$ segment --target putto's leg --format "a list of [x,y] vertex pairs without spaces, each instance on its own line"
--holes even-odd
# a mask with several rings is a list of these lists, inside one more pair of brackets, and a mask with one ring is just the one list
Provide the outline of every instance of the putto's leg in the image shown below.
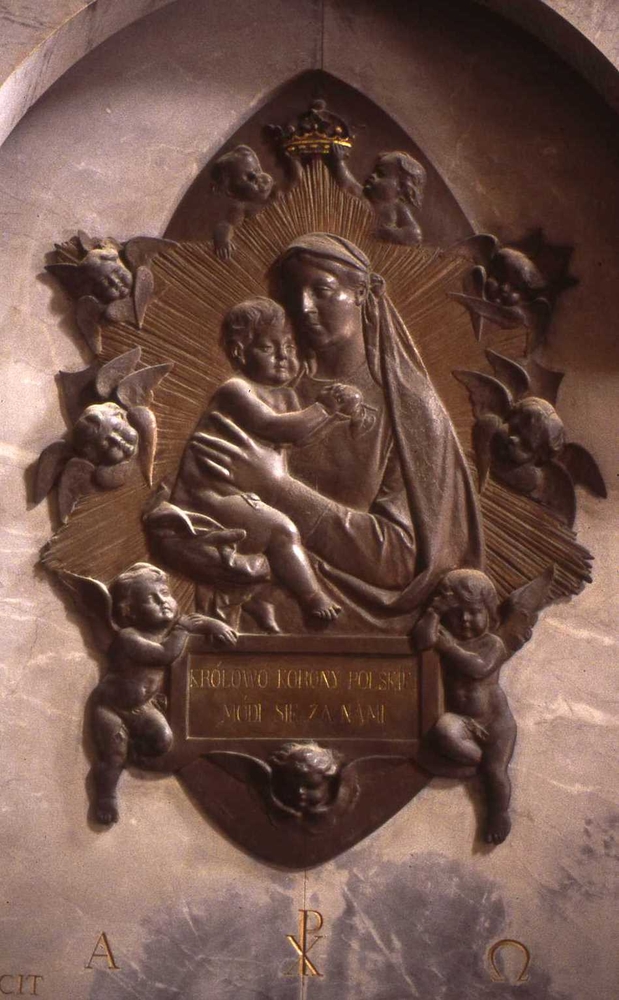
[[481,772],[487,800],[487,817],[484,837],[487,843],[501,844],[507,837],[511,828],[509,809],[511,794],[511,784],[508,773],[508,766],[512,756],[516,737],[516,726],[512,721],[498,740],[484,750]]
[[478,765],[482,759],[482,748],[477,740],[483,735],[483,731],[476,730],[474,720],[454,713],[448,712],[440,716],[429,737],[433,747],[440,753],[459,764]]
[[98,760],[93,766],[91,772],[94,788],[93,808],[96,821],[104,825],[110,825],[118,821],[119,815],[117,793],[118,782],[127,760],[129,738],[127,730],[121,718],[111,709],[103,705],[96,705],[93,711],[93,730],[98,752]]
[[142,757],[146,759],[163,755],[171,749],[173,742],[173,734],[165,716],[150,702],[135,713],[130,725],[131,746],[134,761],[139,767]]

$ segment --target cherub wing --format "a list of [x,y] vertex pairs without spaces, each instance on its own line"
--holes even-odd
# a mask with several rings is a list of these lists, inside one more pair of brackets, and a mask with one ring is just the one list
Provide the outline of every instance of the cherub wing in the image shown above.
[[475,320],[476,316],[488,320],[503,329],[515,329],[522,325],[528,325],[528,315],[521,306],[507,306],[484,299],[456,292],[448,292],[449,297],[465,306]]
[[98,364],[95,362],[86,368],[73,372],[60,370],[57,377],[61,388],[63,401],[70,424],[74,425],[87,405],[96,401],[94,389],[95,378],[99,369]]
[[64,570],[60,575],[61,580],[71,592],[78,606],[82,609],[93,619],[96,626],[94,630],[97,641],[103,648],[107,649],[118,630],[113,620],[112,613],[112,599],[108,588],[101,582],[93,578],[81,576]]
[[157,425],[154,413],[145,406],[135,406],[128,410],[127,416],[129,421],[139,434],[139,450],[138,455],[141,469],[148,486],[152,486],[152,479],[157,442]]
[[554,578],[555,568],[552,564],[542,574],[523,586],[512,592],[499,609],[501,622],[497,633],[504,643],[510,655],[514,653],[524,645],[530,638],[539,613],[548,602],[549,590]]
[[94,354],[100,354],[102,347],[101,330],[100,326],[102,317],[106,310],[106,306],[92,295],[84,294],[77,300],[75,313],[77,326]]
[[[486,269],[481,265],[476,265],[472,270],[465,275],[463,281],[463,293],[468,296],[475,299],[480,299],[484,298],[485,292],[485,286],[487,275]],[[469,310],[476,339],[480,342],[483,332],[483,317],[472,310]]]
[[59,262],[61,263],[52,263],[45,266],[45,270],[58,280],[69,294],[74,298],[78,299],[87,292],[90,282],[85,279],[84,269],[77,263]]
[[116,388],[116,394],[120,403],[128,409],[139,406],[149,407],[152,402],[154,389],[173,367],[171,362],[141,369],[123,378]]
[[494,377],[483,373],[459,369],[451,371],[454,377],[467,388],[474,416],[478,419],[492,413],[505,421],[513,406],[513,400],[507,388]]
[[573,526],[576,513],[576,497],[573,483],[571,477],[564,467],[555,461],[550,461],[540,468],[539,483],[531,494],[532,498],[547,506],[557,514],[569,527]]
[[402,755],[371,755],[354,759],[346,763],[341,770],[341,777],[345,775],[350,776],[353,772],[358,778],[364,774],[368,774],[379,769],[396,767],[411,762],[411,757]]
[[451,249],[456,252],[460,252],[474,261],[487,267],[499,248],[500,244],[496,237],[490,234],[477,234],[461,241],[455,244]]
[[583,447],[574,443],[567,443],[557,459],[557,460],[567,471],[575,484],[584,486],[595,495],[604,498],[608,497],[605,483],[599,468],[591,454]]
[[95,385],[97,393],[101,399],[106,400],[110,398],[113,392],[128,375],[134,372],[141,355],[141,348],[138,346],[124,353],[103,364],[96,374]]
[[135,312],[135,318],[137,323],[138,329],[142,328],[147,306],[151,299],[154,293],[154,278],[152,272],[148,266],[142,265],[137,270],[134,277],[133,296],[133,300]]
[[149,264],[155,255],[164,251],[171,249],[177,245],[174,241],[160,238],[146,237],[136,237],[127,241],[123,248],[123,254],[132,271],[136,271],[140,266]]
[[130,325],[134,324],[136,320],[136,315],[133,295],[130,295],[113,301],[105,306],[105,315],[108,320],[117,323],[126,323]]
[[481,494],[486,484],[492,460],[492,440],[502,424],[502,418],[489,413],[475,421],[472,430],[472,443],[474,448],[478,478],[478,489]]
[[66,464],[73,453],[68,441],[58,440],[47,446],[40,455],[36,469],[33,488],[33,500],[35,504],[40,503],[51,490]]
[[255,787],[268,798],[271,792],[272,769],[266,762],[248,755],[231,751],[212,751],[203,755],[206,760],[217,765],[239,781]]
[[65,523],[81,496],[87,495],[93,490],[95,466],[83,458],[71,457],[67,463],[60,477],[58,488],[58,509],[61,522]]
[[516,362],[487,348],[485,354],[496,376],[510,391],[514,400],[518,400],[530,390],[530,379],[526,370]]

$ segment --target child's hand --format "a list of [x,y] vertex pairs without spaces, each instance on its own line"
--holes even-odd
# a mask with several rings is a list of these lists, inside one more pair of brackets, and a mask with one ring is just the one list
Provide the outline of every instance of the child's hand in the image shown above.
[[187,630],[195,634],[200,634],[211,637],[228,645],[235,645],[238,639],[238,634],[225,623],[220,621],[198,613],[193,613],[184,619]]
[[433,609],[429,609],[418,623],[414,630],[413,636],[416,647],[420,650],[427,650],[435,647],[438,641],[440,621],[438,614]]
[[345,416],[350,416],[359,409],[363,401],[362,394],[353,386],[339,383],[335,383],[324,388],[317,397],[317,401],[323,405],[330,414],[339,413]]
[[210,627],[208,633],[212,638],[229,646],[234,646],[238,640],[238,633],[226,624],[212,619],[208,619]]
[[437,630],[437,639],[435,644],[437,649],[441,651],[451,648],[455,645],[455,641],[451,634],[443,627],[439,626]]

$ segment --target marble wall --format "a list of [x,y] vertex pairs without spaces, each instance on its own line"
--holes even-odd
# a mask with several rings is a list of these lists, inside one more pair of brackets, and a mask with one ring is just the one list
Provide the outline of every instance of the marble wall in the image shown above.
[[[25,116],[0,151],[0,276],[1,520],[0,613],[4,630],[0,678],[3,761],[0,836],[4,865],[0,967],[0,988],[17,990],[20,976],[39,975],[38,996],[71,1000],[138,998],[370,1000],[477,1000],[514,995],[535,1000],[613,1000],[616,978],[612,872],[617,856],[616,689],[616,408],[619,371],[615,277],[619,260],[617,120],[590,87],[532,38],[477,5],[414,0],[408,4],[309,0],[277,0],[185,0],[164,7],[107,40],[58,80]],[[612,493],[606,502],[579,495],[578,538],[596,554],[594,582],[580,597],[547,610],[531,642],[505,672],[505,684],[520,731],[514,762],[514,832],[506,845],[488,851],[475,840],[477,800],[466,788],[436,780],[389,823],[340,859],[306,873],[290,874],[258,863],[239,851],[202,817],[174,778],[123,778],[123,822],[102,834],[86,824],[86,757],[82,741],[83,705],[98,676],[97,656],[35,562],[51,530],[46,504],[27,510],[24,473],[43,447],[64,429],[52,376],[59,369],[78,368],[87,356],[74,329],[71,310],[42,274],[43,257],[53,243],[81,228],[118,235],[160,234],[192,180],[218,148],[282,81],[320,64],[385,108],[431,159],[476,229],[510,239],[541,223],[552,242],[575,245],[572,269],[581,282],[562,297],[543,361],[566,372],[559,403],[570,436],[596,454]],[[326,921],[313,954],[322,977],[302,979],[284,975],[295,955],[288,942],[301,907],[319,909]],[[521,940],[532,953],[528,982],[516,986],[491,982],[486,949],[501,937]],[[98,957],[86,968],[101,932],[106,932],[117,970]]]

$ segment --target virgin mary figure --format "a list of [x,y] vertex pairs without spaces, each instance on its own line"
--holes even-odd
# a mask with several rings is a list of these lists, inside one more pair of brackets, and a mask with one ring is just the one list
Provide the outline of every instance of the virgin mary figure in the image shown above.
[[[295,239],[272,265],[273,294],[285,307],[305,362],[304,373],[295,387],[302,406],[310,405],[329,382],[353,385],[362,393],[366,413],[372,416],[356,435],[345,421],[334,425],[327,434],[291,451],[287,458],[228,419],[214,422],[220,433],[196,431],[187,446],[211,477],[217,469],[240,492],[256,496],[292,519],[316,568],[347,611],[332,630],[348,632],[353,619],[384,631],[408,631],[441,575],[454,567],[483,567],[483,541],[479,509],[467,465],[451,423],[404,324],[388,296],[383,278],[372,271],[369,259],[358,247],[337,234],[314,233]],[[201,582],[218,580],[213,558],[195,539],[169,539],[157,547],[163,559]],[[191,514],[200,512],[200,488],[183,481],[183,465],[170,500]],[[256,553],[246,552],[247,563],[238,562],[236,585],[256,577]]]

